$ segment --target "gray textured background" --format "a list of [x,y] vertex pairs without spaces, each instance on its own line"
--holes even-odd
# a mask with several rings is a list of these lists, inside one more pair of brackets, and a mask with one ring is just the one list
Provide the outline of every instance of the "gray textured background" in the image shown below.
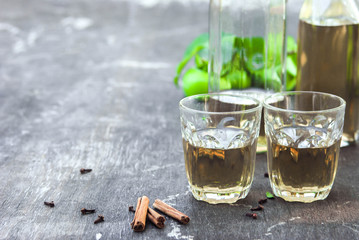
[[[0,239],[248,239],[359,239],[359,167],[358,160],[359,148],[351,147],[342,150],[337,177],[332,191],[327,200],[309,204],[287,203],[279,199],[268,202],[256,221],[243,216],[270,189],[268,180],[262,176],[266,169],[265,155],[259,155],[257,159],[254,184],[247,198],[231,205],[211,205],[194,200],[188,189],[183,160],[177,103],[184,96],[172,83],[176,67],[188,43],[197,35],[207,31],[208,1],[167,1],[145,0],[138,1],[82,0],[10,0],[0,0]],[[154,198],[159,198],[171,204],[191,217],[189,225],[181,225],[171,219],[167,219],[166,227],[160,231],[149,223],[144,233],[133,233],[129,225],[134,215],[128,212],[128,206],[136,204],[137,197],[147,195],[153,204]],[[83,207],[96,208],[98,213],[105,215],[105,222],[93,225],[96,215],[81,216],[80,211]],[[79,168],[93,168],[93,172],[80,176]],[[42,202],[55,200],[56,208],[45,207]]]

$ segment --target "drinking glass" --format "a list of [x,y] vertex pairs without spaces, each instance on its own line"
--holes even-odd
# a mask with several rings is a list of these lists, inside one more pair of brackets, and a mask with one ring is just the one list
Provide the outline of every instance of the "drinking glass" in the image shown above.
[[244,95],[233,95],[218,93],[197,95],[184,98],[179,103],[184,155],[186,171],[189,184],[194,197],[198,200],[202,200],[212,204],[221,203],[231,203],[235,202],[239,199],[246,197],[252,184],[255,164],[256,148],[259,131],[262,107],[261,102],[251,97]]
[[265,129],[267,141],[267,158],[269,178],[272,189],[275,195],[282,198],[287,201],[310,202],[325,199],[328,195],[332,187],[335,177],[337,169],[341,139],[343,130],[345,109],[345,101],[340,97],[330,94],[318,92],[308,92],[299,91],[295,92],[288,92],[278,93],[267,97],[264,101],[264,113]]

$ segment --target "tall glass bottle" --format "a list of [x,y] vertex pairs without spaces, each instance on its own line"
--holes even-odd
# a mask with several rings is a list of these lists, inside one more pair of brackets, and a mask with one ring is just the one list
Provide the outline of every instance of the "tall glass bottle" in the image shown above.
[[326,92],[338,95],[345,99],[347,103],[346,108],[344,129],[342,141],[343,145],[354,143],[359,141],[359,4],[357,0],[306,0],[301,7],[298,35],[298,63],[297,68],[298,72],[297,85],[297,90],[305,90]]
[[[220,85],[231,86],[229,92],[234,93],[249,94],[253,97],[260,98],[264,98],[267,93],[285,90],[285,61],[286,57],[285,4],[285,0],[210,0],[209,37],[209,84],[208,88],[209,92],[217,92],[221,89]],[[258,151],[266,150],[263,125],[262,124],[260,136],[258,143]]]

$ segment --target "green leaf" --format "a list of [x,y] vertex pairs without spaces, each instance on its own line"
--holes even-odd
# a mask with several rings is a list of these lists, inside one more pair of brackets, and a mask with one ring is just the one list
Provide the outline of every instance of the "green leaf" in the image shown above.
[[222,63],[224,64],[228,63],[232,61],[233,53],[237,51],[236,50],[234,47],[234,41],[235,43],[236,36],[229,34],[223,34],[222,36],[221,43]]
[[288,36],[287,39],[287,50],[288,54],[292,54],[290,53],[295,52],[296,54],[297,50],[297,44],[295,40],[292,36]]
[[[179,78],[180,76],[182,71],[189,61],[195,56],[197,57],[197,61],[198,61],[198,57],[202,57],[203,61],[207,59],[207,64],[206,64],[208,67],[208,50],[209,40],[208,33],[203,33],[196,38],[190,43],[186,49],[183,57],[180,63],[178,64],[175,79],[174,77],[174,82],[177,87],[178,85]],[[204,64],[203,62],[201,69],[203,69]]]
[[[282,35],[278,34],[272,35],[274,34],[270,34],[268,37],[268,57],[267,66],[280,65],[281,63],[282,49],[283,43],[282,39]],[[297,45],[295,40],[292,36],[288,36],[287,39],[287,55],[295,55],[294,57],[296,58],[297,49]]]
[[245,52],[244,59],[246,64],[246,68],[252,71],[258,70],[264,68],[265,56],[264,57],[265,49],[265,43],[263,38],[259,37],[254,37],[252,38],[248,38],[244,39],[244,44]]
[[197,68],[207,72],[208,70],[208,61],[204,59],[198,54],[196,54],[195,57],[195,63]]
[[244,70],[241,71],[237,70],[232,71],[234,72],[229,73],[226,77],[227,81],[230,81],[232,89],[242,89],[249,88],[251,85],[251,80],[250,78]]
[[274,199],[273,193],[272,195],[270,192],[266,192],[266,197],[269,199]]
[[269,34],[268,37],[267,42],[268,40],[267,47],[267,55],[268,53],[267,60],[267,66],[279,65],[282,64],[282,53],[283,41],[282,37],[284,37],[280,34]]
[[287,57],[286,65],[287,71],[287,73],[293,77],[293,76],[297,76],[297,70],[296,57],[295,59],[293,58],[297,56],[291,55]]
[[268,69],[267,72],[267,86],[264,87],[266,87],[275,91],[275,92],[283,90],[282,89],[282,82],[280,77],[275,70]]
[[296,85],[296,77],[290,77],[287,73],[286,85],[286,89],[287,91],[291,91],[295,89]]
[[243,38],[236,37],[234,44],[236,50],[235,55],[232,59],[238,59],[237,63],[233,63],[234,66],[238,66],[237,69],[241,69],[245,66],[248,71],[252,72],[264,68],[264,61],[265,43],[263,37]]
[[180,76],[183,69],[186,65],[192,58],[195,55],[201,50],[205,47],[202,46],[198,46],[194,48],[190,54],[183,58],[181,62],[178,64],[177,69],[177,73],[174,79],[174,82],[177,87],[178,85],[178,80]]
[[287,54],[288,52],[286,66],[287,70],[286,83],[286,90],[289,91],[294,90],[296,86],[297,74],[297,43],[296,43],[294,38],[290,36],[288,36],[287,41]]
[[254,37],[250,38],[245,38],[244,41],[244,46],[247,51],[247,54],[250,55],[260,53],[260,54],[264,54],[265,50],[265,43],[264,38],[260,37]]
[[222,65],[221,73],[221,77],[225,77],[228,74],[233,70],[233,66],[231,62],[228,62]]
[[203,33],[194,39],[188,46],[185,51],[183,58],[185,58],[191,55],[194,50],[199,46],[202,46],[204,48],[208,48],[209,42],[209,37],[208,33]]
[[264,88],[265,82],[265,74],[264,69],[260,69],[262,70],[252,71],[250,71],[250,76],[252,80],[252,86],[260,88]]
[[263,88],[269,88],[275,91],[279,91],[281,88],[281,80],[276,70],[277,69],[268,69],[266,70],[266,71],[263,69],[255,71],[251,74],[252,80],[252,84],[254,87]]
[[[263,88],[266,86],[276,90],[281,89],[281,79],[280,81],[281,72],[282,36],[277,34],[268,36],[268,52],[267,67],[270,69],[275,69],[276,73],[269,69],[264,75],[265,51],[265,40],[261,37],[243,38],[230,34],[222,34],[221,38],[222,66],[220,87],[227,89],[230,84],[232,88],[246,88],[251,86]],[[195,65],[197,69],[207,74],[208,68],[208,49],[209,45],[208,34],[204,33],[195,38],[186,49],[183,59],[177,66],[177,73],[174,79],[174,83],[178,86],[178,81],[184,68],[193,57],[195,58]],[[297,71],[297,45],[294,37],[288,36],[287,41],[287,49],[288,53],[287,60],[287,82],[286,89],[291,90],[295,88]],[[204,83],[209,80],[204,81],[204,76],[202,72],[203,81],[198,81],[196,85],[194,80],[189,81],[188,79],[199,79],[192,76],[195,72],[192,70],[186,72],[186,81],[198,88],[193,92],[198,92],[198,89],[203,89],[199,92],[204,92],[204,89],[209,89],[204,87]],[[188,84],[182,84],[186,95],[192,95],[187,86]],[[198,87],[200,85],[198,82],[202,82],[202,87]]]

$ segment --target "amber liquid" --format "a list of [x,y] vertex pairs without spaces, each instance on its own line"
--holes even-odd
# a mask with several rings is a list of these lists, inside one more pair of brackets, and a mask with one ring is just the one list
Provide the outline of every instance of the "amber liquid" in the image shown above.
[[298,41],[298,77],[297,90],[314,91],[318,91],[330,93],[340,96],[346,101],[345,121],[343,135],[343,140],[349,143],[359,142],[359,24],[335,26],[318,26],[307,23],[301,20],[299,24]]
[[239,148],[227,149],[212,149],[193,146],[187,141],[183,140],[183,144],[187,177],[192,190],[203,192],[221,193],[225,194],[227,193],[248,191],[253,179],[256,149],[256,143]]
[[323,199],[328,195],[335,178],[339,155],[340,145],[340,141],[335,142],[334,144],[328,147],[320,148],[298,148],[285,146],[278,144],[267,139],[268,143],[268,163],[269,175],[273,190],[275,188],[276,194],[289,201],[295,201],[299,197],[298,201],[310,202],[317,199],[315,198]]

